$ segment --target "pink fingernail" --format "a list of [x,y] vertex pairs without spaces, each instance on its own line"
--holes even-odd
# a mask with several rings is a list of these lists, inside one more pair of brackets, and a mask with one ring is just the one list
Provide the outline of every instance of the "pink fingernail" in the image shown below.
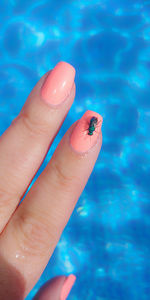
[[60,296],[60,300],[66,300],[69,294],[76,279],[76,276],[72,274],[68,276],[65,281],[62,288]]
[[41,90],[41,94],[42,98],[44,101],[53,105],[57,105],[64,101],[66,99],[70,92],[74,82],[75,72],[75,70],[73,66],[68,63],[64,62],[59,62],[55,67],[49,74],[45,81]]
[[70,143],[73,148],[75,151],[83,153],[88,151],[94,144],[96,144],[98,138],[101,131],[102,122],[103,120],[102,116],[95,112],[91,111],[86,111],[84,115],[82,117],[78,122],[73,131],[70,138]]

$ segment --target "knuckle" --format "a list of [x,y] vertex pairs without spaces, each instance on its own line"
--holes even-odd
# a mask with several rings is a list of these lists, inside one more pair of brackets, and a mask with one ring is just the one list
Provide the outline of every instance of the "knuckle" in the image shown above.
[[51,235],[49,227],[46,223],[43,216],[41,219],[41,216],[33,214],[34,213],[26,212],[25,211],[21,214],[18,214],[14,221],[14,231],[15,239],[18,245],[19,249],[24,256],[37,256],[44,257],[46,253],[50,246],[51,240]]
[[71,183],[73,179],[73,176],[69,175],[65,169],[60,162],[56,160],[52,162],[51,167],[53,171],[54,176],[54,180],[56,184],[60,185],[68,189],[69,189],[71,185],[68,183]]
[[12,206],[12,200],[14,197],[13,193],[12,195],[9,191],[7,191],[1,187],[0,188],[0,214],[5,211]]
[[41,119],[39,123],[39,120],[35,117],[31,116],[30,113],[26,112],[25,112],[20,115],[20,116],[22,123],[24,127],[30,134],[35,135],[40,135],[40,136],[47,133],[48,131],[48,125],[43,121],[42,123]]

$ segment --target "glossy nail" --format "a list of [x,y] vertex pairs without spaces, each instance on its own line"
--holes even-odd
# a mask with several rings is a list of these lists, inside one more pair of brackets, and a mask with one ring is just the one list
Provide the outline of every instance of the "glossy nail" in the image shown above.
[[53,105],[57,105],[64,101],[66,99],[70,92],[74,83],[75,71],[74,67],[68,63],[64,62],[59,62],[55,67],[49,74],[45,81],[41,90],[41,94],[42,98],[44,101]]
[[78,122],[73,130],[73,131],[70,138],[70,143],[73,149],[78,152],[82,153],[86,152],[92,147],[96,144],[98,138],[101,131],[102,122],[103,120],[102,116],[95,112],[91,111],[86,111],[84,115],[82,117]]
[[73,286],[76,279],[76,276],[72,274],[68,276],[65,281],[62,288],[60,296],[60,300],[66,300],[72,288],[72,286]]

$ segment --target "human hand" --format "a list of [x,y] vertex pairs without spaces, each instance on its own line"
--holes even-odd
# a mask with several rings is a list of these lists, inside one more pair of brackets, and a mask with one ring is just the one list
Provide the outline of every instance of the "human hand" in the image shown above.
[[[62,123],[73,102],[75,95],[75,85],[74,81],[75,71],[73,67],[67,63],[61,61],[54,69],[43,76],[31,92],[23,108],[18,116],[0,138],[0,300],[13,300],[24,299],[36,283],[43,271],[56,246],[61,234],[88,179],[98,156],[102,142],[102,135],[101,131],[102,117],[98,114],[89,110],[83,115],[81,119],[74,123],[65,134],[45,169],[33,185],[19,206],[19,203],[40,166]],[[55,278],[44,287],[42,289],[35,298],[41,300],[49,299],[56,300],[65,300],[75,279],[74,274],[68,277],[62,276]]]

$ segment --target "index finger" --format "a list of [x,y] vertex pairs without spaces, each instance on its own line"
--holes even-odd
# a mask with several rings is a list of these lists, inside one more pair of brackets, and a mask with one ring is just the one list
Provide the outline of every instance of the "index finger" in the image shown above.
[[43,160],[68,111],[73,102],[75,93],[75,86],[74,82],[75,70],[71,65],[65,62],[59,62],[52,71],[44,75],[33,89],[26,102],[21,112],[12,124],[0,138],[0,232],[2,231],[19,202]]

